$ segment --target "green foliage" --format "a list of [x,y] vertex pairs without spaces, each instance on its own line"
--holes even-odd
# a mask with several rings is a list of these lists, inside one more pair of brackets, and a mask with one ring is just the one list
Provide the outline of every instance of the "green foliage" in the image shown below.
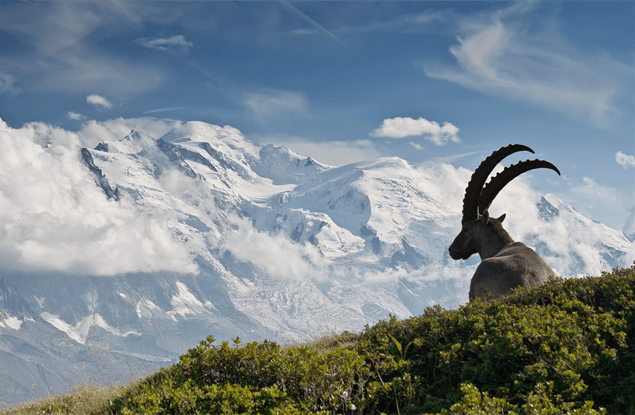
[[228,413],[292,414],[309,413],[337,414],[370,413],[507,414],[525,415],[635,413],[635,266],[628,269],[616,269],[599,277],[565,280],[554,277],[542,286],[529,290],[520,289],[505,297],[491,301],[477,300],[454,311],[431,306],[420,316],[400,321],[392,317],[357,335],[349,333],[322,338],[312,343],[286,347],[267,341],[244,344],[238,339],[217,344],[211,336],[181,357],[179,363],[160,371],[123,391],[111,404],[93,412],[106,414],[159,413]]
[[[542,286],[531,290],[518,290],[510,296],[494,301],[475,301],[456,310],[443,310],[439,307],[428,308],[422,316],[400,321],[381,322],[360,335],[358,346],[361,353],[371,356],[381,353],[397,355],[402,354],[393,339],[412,346],[408,355],[410,374],[419,378],[414,397],[409,410],[416,412],[438,412],[465,398],[461,385],[471,384],[493,397],[504,399],[505,406],[497,400],[503,414],[514,406],[521,413],[533,413],[528,405],[535,401],[553,407],[554,414],[586,409],[590,400],[598,407],[605,407],[612,413],[635,413],[635,398],[631,392],[635,389],[635,268],[631,267],[598,277],[573,280],[552,279]],[[400,377],[399,370],[381,374],[385,382]],[[397,412],[400,407],[388,406],[387,411]],[[547,386],[549,399],[547,403],[544,391]]]
[[116,413],[160,413],[164,412],[193,413],[201,412],[216,413],[321,413],[345,413],[353,407],[362,408],[365,402],[365,386],[370,376],[370,367],[359,354],[345,349],[335,349],[321,353],[304,345],[284,349],[275,343],[269,342],[241,344],[239,339],[235,339],[233,347],[226,342],[213,347],[214,339],[210,337],[180,357],[179,363],[148,378],[110,408]]

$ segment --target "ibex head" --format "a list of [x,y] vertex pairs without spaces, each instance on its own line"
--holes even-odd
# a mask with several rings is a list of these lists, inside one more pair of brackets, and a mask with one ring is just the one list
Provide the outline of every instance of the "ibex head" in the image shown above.
[[502,223],[505,218],[505,213],[498,218],[489,218],[488,208],[501,190],[516,177],[529,170],[540,168],[549,168],[560,174],[559,170],[551,163],[541,160],[527,160],[506,168],[498,174],[484,187],[486,180],[497,164],[509,155],[519,151],[527,151],[534,153],[532,149],[523,145],[516,144],[507,146],[495,151],[480,164],[473,174],[466,189],[463,206],[462,230],[449,248],[449,253],[454,260],[467,259],[472,255],[478,252],[482,259],[492,256],[505,246],[514,242],[502,227]]

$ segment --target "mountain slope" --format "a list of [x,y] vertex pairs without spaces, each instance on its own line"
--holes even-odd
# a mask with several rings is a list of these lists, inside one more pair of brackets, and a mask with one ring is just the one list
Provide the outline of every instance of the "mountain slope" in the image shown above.
[[[40,267],[18,272],[7,266],[0,284],[0,335],[3,373],[15,373],[20,363],[30,368],[28,377],[4,377],[2,401],[13,402],[48,391],[64,389],[80,376],[110,377],[119,372],[133,376],[169,362],[210,333],[220,341],[238,336],[243,340],[274,339],[282,341],[311,337],[327,332],[356,331],[391,314],[401,318],[420,314],[426,306],[437,304],[451,308],[467,301],[469,280],[479,260],[452,261],[446,250],[459,229],[462,194],[472,172],[440,163],[417,168],[398,158],[384,158],[338,167],[326,166],[279,146],[257,146],[232,127],[221,127],[190,121],[157,139],[135,130],[117,142],[102,142],[92,150],[65,144],[64,151],[73,151],[74,179],[83,186],[81,191],[65,184],[58,194],[89,194],[98,210],[86,215],[81,229],[90,235],[71,234],[67,240],[87,240],[87,247],[67,245],[79,253],[70,269]],[[553,195],[537,195],[521,177],[507,187],[492,208],[508,212],[507,226],[513,237],[535,248],[559,275],[576,276],[630,263],[635,259],[635,244],[620,232],[589,220]],[[35,148],[45,156],[56,146]],[[513,207],[522,199],[523,216]],[[91,210],[91,205],[80,205],[76,212]],[[60,238],[66,237],[60,226],[56,228]],[[42,220],[39,212],[31,220]]]

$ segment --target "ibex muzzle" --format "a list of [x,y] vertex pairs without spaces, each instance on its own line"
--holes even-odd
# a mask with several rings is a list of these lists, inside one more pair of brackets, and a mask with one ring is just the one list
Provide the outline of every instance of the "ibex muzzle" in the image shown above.
[[463,206],[462,230],[449,248],[450,255],[454,260],[466,259],[478,252],[482,261],[471,280],[469,299],[488,295],[494,298],[507,294],[511,289],[518,287],[532,287],[542,284],[551,275],[555,275],[553,271],[536,252],[519,242],[514,242],[502,226],[505,214],[497,218],[490,218],[488,208],[501,190],[510,182],[524,172],[539,168],[549,168],[560,174],[559,170],[551,163],[541,160],[527,160],[506,168],[485,185],[486,180],[497,164],[509,155],[519,151],[535,152],[525,145],[514,144],[501,148],[485,159],[474,172],[466,189]]

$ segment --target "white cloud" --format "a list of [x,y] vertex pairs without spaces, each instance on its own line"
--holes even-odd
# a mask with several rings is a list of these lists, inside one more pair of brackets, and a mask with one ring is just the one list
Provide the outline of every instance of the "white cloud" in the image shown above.
[[627,155],[619,151],[615,154],[616,162],[620,165],[625,169],[626,169],[630,166],[635,168],[635,157],[631,155]]
[[110,109],[113,105],[105,98],[96,94],[92,94],[92,95],[87,96],[87,102],[96,106],[100,106],[106,109]]
[[149,117],[143,118],[132,118],[128,119],[118,118],[100,122],[93,120],[84,123],[81,128],[77,133],[82,145],[88,147],[94,147],[101,142],[112,142],[120,140],[134,130],[142,132],[156,139],[160,138],[171,130],[180,126],[182,122],[169,119],[158,119]]
[[447,80],[490,95],[496,95],[515,99],[561,112],[577,118],[588,119],[600,127],[609,125],[611,117],[619,113],[614,100],[623,89],[622,85],[632,73],[632,69],[604,54],[587,56],[567,45],[566,41],[558,36],[556,27],[547,27],[543,33],[531,34],[519,28],[527,13],[535,8],[535,4],[521,3],[484,15],[472,16],[460,22],[461,36],[457,37],[458,44],[449,49],[459,66],[454,68],[429,62],[423,64],[424,72],[430,77]]
[[586,177],[582,177],[585,185],[573,188],[572,191],[593,199],[597,199],[602,200],[608,202],[617,200],[616,193],[614,189],[605,187],[597,183],[593,179]]
[[135,42],[143,46],[150,48],[173,53],[178,53],[187,54],[190,48],[194,46],[192,42],[186,40],[183,35],[175,35],[177,36],[167,37],[143,38],[136,39]]
[[252,111],[258,119],[262,120],[274,116],[278,114],[292,111],[301,112],[305,112],[308,105],[308,100],[303,94],[295,92],[279,91],[273,91],[266,93],[249,93],[245,94],[242,103]]
[[296,243],[282,234],[274,235],[256,230],[249,220],[234,218],[234,231],[227,238],[223,247],[241,261],[253,263],[271,276],[279,278],[296,280],[301,279],[324,279],[329,274],[325,270],[326,260],[316,247],[309,243],[303,244]]
[[623,230],[624,234],[628,235],[632,237],[635,237],[635,206],[634,206],[630,209],[630,213],[624,225]]
[[19,129],[12,129],[0,120],[0,232],[0,267],[6,270],[73,273],[87,275],[111,275],[130,272],[196,272],[197,268],[186,247],[176,241],[161,214],[140,212],[134,204],[124,198],[118,202],[108,200],[102,190],[95,185],[93,175],[79,159],[81,144],[78,134],[42,123],[30,123]]
[[460,142],[458,135],[459,128],[445,121],[441,127],[436,121],[429,121],[423,118],[415,119],[408,117],[396,117],[391,119],[385,119],[380,127],[372,131],[369,135],[376,137],[402,138],[412,136],[421,136],[439,146],[446,144],[449,141]]
[[82,120],[86,118],[86,117],[81,114],[73,112],[74,111],[68,111],[67,113],[67,117],[72,120]]
[[299,137],[290,137],[271,136],[267,137],[260,137],[258,140],[263,143],[269,143],[286,146],[293,151],[303,156],[309,157],[323,164],[333,166],[339,166],[381,157],[383,156],[374,146],[371,140],[337,141],[326,141],[318,142],[312,141]]
[[420,151],[424,149],[421,145],[414,142],[410,142],[410,143],[415,149]]
[[30,43],[24,48],[27,52],[16,57],[7,58],[0,57],[0,67],[19,75],[23,83],[28,82],[31,89],[35,90],[109,94],[111,96],[139,93],[156,87],[163,81],[164,77],[156,65],[143,64],[122,59],[113,55],[106,49],[98,49],[87,44],[86,40],[97,28],[110,26],[120,28],[138,24],[141,20],[152,21],[162,19],[169,20],[169,11],[159,11],[156,7],[142,4],[101,2],[92,4],[59,2],[41,5],[39,12],[34,12],[32,7],[4,8],[0,16],[0,29],[8,33],[15,33]]

